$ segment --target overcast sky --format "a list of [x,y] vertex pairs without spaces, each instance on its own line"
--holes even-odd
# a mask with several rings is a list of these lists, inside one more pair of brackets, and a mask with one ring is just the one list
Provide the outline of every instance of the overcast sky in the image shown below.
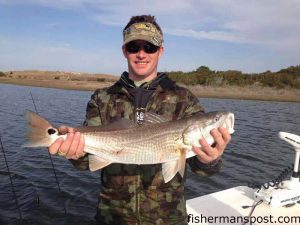
[[128,0],[0,0],[0,71],[37,69],[42,70],[53,70],[106,73],[118,75],[126,69],[126,61],[121,52],[122,40],[122,30],[132,15],[149,14],[155,15],[164,33],[165,45],[165,53],[159,65],[159,71],[192,71],[202,65],[208,66],[212,70],[238,70],[251,73],[269,70],[274,71],[293,65],[300,65],[300,0],[253,0],[249,1],[233,0]]

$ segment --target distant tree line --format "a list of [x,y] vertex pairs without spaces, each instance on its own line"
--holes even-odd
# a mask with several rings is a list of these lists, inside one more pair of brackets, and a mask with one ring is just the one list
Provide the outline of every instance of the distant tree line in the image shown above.
[[[300,89],[300,65],[296,66],[291,66],[285,69],[282,69],[276,72],[267,71],[262,73],[256,73],[250,74],[235,70],[220,71],[216,71],[210,70],[210,68],[206,66],[201,66],[194,71],[188,72],[176,71],[168,72],[170,78],[174,80],[179,83],[182,83],[186,85],[195,85],[218,86],[234,85],[237,86],[258,85],[277,88],[291,88]],[[89,78],[98,82],[111,81],[104,78]],[[0,71],[0,77],[6,77],[5,73]],[[58,76],[54,79],[61,79]]]
[[296,66],[292,66],[281,70],[277,72],[265,71],[267,72],[251,74],[243,73],[240,71],[235,70],[221,71],[216,71],[210,70],[210,68],[206,66],[201,66],[194,71],[188,72],[177,71],[169,72],[168,73],[171,79],[175,80],[177,82],[182,83],[186,85],[197,85],[218,86],[233,85],[238,86],[255,85],[259,85],[278,88],[291,88],[300,89],[300,65]]

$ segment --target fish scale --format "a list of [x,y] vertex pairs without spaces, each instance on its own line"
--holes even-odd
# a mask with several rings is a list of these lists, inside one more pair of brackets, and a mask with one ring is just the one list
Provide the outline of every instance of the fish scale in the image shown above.
[[[130,123],[123,120],[103,127],[84,127],[74,128],[84,136],[85,142],[84,152],[89,153],[89,164],[90,170],[94,171],[102,168],[112,163],[135,164],[153,164],[162,163],[162,173],[166,183],[173,178],[178,171],[183,177],[185,163],[185,159],[195,155],[192,150],[192,146],[200,146],[199,139],[205,137],[209,145],[215,142],[209,132],[214,128],[225,127],[230,133],[234,133],[234,115],[229,112],[212,112],[210,113],[199,113],[186,118],[175,121],[163,122],[165,120],[158,115],[153,115],[150,113],[146,113],[149,120],[145,120],[146,125],[136,126],[131,126]],[[48,147],[57,139],[61,137],[66,138],[66,135],[60,135],[57,130],[46,120],[35,113],[31,112],[26,113],[28,133],[27,132],[28,142],[23,146],[28,147]],[[129,126],[124,128],[124,124]]]
[[[114,132],[116,139],[112,141],[112,139],[106,136],[111,136],[111,132],[103,132],[101,137],[97,136],[93,133],[83,133],[83,134],[87,140],[88,146],[93,148],[97,147],[102,149],[97,155],[104,158],[108,158],[111,160],[118,162],[125,162],[131,164],[151,164],[164,162],[178,159],[179,157],[178,152],[177,154],[178,144],[174,140],[179,138],[182,133],[182,129],[175,130],[167,130],[163,127],[159,129],[154,134],[151,129],[146,129],[136,135],[134,141],[128,142],[128,138],[134,134],[136,134],[136,130],[129,130]],[[120,152],[117,154],[111,154],[114,152]],[[90,153],[95,153],[88,150],[86,151]],[[157,158],[161,158],[158,162]],[[161,151],[162,148],[165,151]]]

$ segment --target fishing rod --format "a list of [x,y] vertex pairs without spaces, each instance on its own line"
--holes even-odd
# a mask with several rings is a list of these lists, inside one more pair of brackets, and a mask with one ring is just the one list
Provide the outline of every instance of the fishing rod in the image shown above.
[[10,182],[11,186],[15,201],[17,209],[18,209],[19,218],[20,220],[20,224],[22,223],[23,219],[21,210],[18,200],[15,189],[14,187],[12,178],[8,164],[7,157],[6,159],[6,154],[4,149],[2,141],[1,134],[0,135],[0,143],[4,158],[4,159],[8,173],[10,180]]
[[[49,151],[48,152],[48,153],[52,167],[53,173],[55,177],[56,183],[60,194],[61,196],[61,190],[57,175],[55,167],[53,161],[52,157]],[[38,113],[37,109],[32,93],[30,92],[31,97],[36,113]],[[65,214],[66,216],[67,212],[65,205],[65,202],[63,201],[64,214]]]

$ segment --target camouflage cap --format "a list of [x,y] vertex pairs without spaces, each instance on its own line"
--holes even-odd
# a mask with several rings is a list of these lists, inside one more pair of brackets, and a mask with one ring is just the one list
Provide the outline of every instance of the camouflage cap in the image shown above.
[[149,42],[157,46],[161,46],[163,42],[163,36],[161,32],[151,23],[148,23],[143,22],[139,23],[134,23],[123,32],[123,45],[135,40],[144,40]]

